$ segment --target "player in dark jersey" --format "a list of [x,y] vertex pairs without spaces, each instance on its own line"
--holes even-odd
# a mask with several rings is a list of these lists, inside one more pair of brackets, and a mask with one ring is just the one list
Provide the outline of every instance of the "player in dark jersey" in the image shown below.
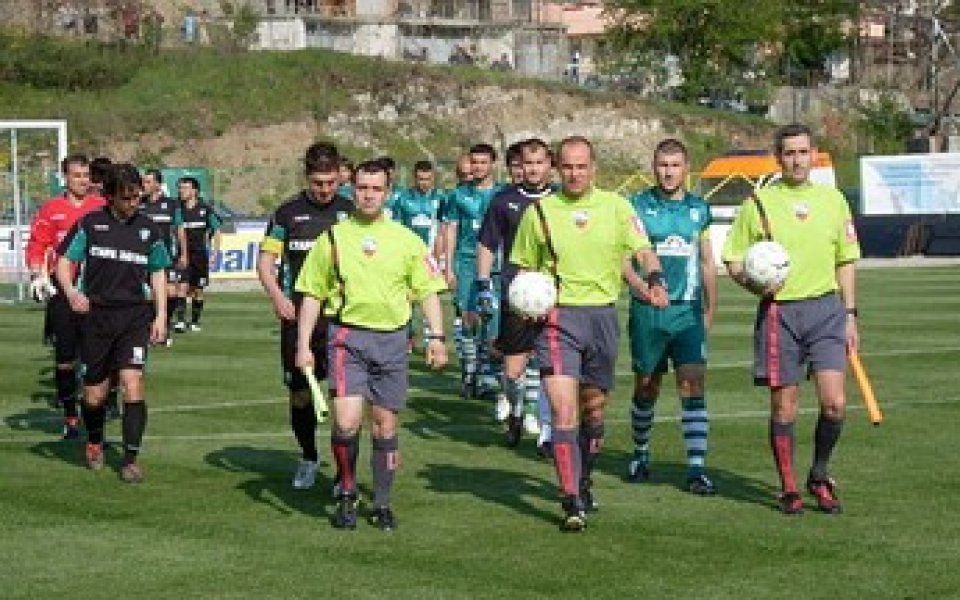
[[[182,214],[179,202],[163,194],[163,181],[161,172],[157,169],[147,169],[143,176],[143,184],[144,196],[140,204],[140,210],[158,225],[168,253],[175,262],[166,272],[167,278],[168,309],[167,318],[167,346],[173,342],[169,335],[173,325],[173,318],[181,303],[186,301],[181,297],[178,285],[182,271],[188,264],[188,256],[185,249],[185,234],[182,224]],[[176,327],[177,331],[185,331],[185,325]]]
[[[186,295],[191,301],[191,321],[189,327],[191,331],[200,331],[200,319],[204,305],[204,288],[209,284],[209,267],[210,257],[219,251],[221,220],[213,208],[201,199],[199,182],[194,177],[183,177],[178,182],[179,196],[183,203],[181,207],[189,262],[185,274],[184,281],[180,284],[187,286]],[[213,251],[211,255],[211,242]]]
[[[281,357],[285,384],[289,389],[291,426],[303,454],[292,482],[295,489],[308,489],[314,485],[318,466],[318,455],[315,437],[317,422],[315,410],[306,378],[296,367],[297,317],[302,297],[293,287],[306,256],[318,237],[335,223],[346,219],[353,211],[353,201],[337,194],[339,160],[338,156],[317,151],[313,145],[305,155],[305,173],[309,186],[278,207],[269,222],[260,249],[258,272],[261,283],[268,294],[281,325]],[[327,323],[321,321],[315,329],[311,345],[318,359],[313,369],[318,379],[326,379],[327,367],[325,362]]]
[[[143,482],[143,472],[137,460],[147,420],[147,412],[144,397],[143,371],[150,343],[159,343],[164,339],[166,302],[164,269],[171,262],[157,225],[137,210],[141,191],[141,178],[133,164],[114,165],[105,177],[104,187],[109,203],[106,208],[93,211],[81,218],[61,246],[61,255],[57,267],[57,278],[73,310],[85,316],[81,346],[84,386],[83,419],[88,435],[86,458],[89,469],[100,470],[104,466],[103,437],[105,414],[104,402],[109,389],[111,373],[116,370],[124,390],[123,431],[124,458],[120,476],[127,483]],[[74,282],[75,268],[82,263],[83,267],[76,286]]]
[[544,140],[534,138],[520,144],[521,182],[504,190],[494,198],[484,218],[479,234],[478,257],[478,302],[483,312],[492,312],[491,306],[499,306],[501,311],[500,326],[495,344],[498,351],[503,354],[504,372],[503,376],[504,402],[497,405],[496,416],[499,421],[508,420],[507,443],[512,446],[518,443],[523,429],[532,435],[539,435],[537,446],[545,456],[549,456],[550,424],[550,406],[540,387],[539,365],[529,361],[540,325],[524,318],[510,310],[507,300],[509,286],[517,272],[516,266],[506,261],[502,263],[500,293],[498,299],[491,278],[492,269],[497,257],[509,256],[521,217],[528,206],[551,193],[550,186],[552,155]]

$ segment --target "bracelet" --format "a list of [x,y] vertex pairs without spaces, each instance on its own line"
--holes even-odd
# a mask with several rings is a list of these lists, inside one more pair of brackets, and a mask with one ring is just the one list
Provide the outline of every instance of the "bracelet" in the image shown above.
[[425,337],[426,340],[431,341],[435,341],[446,342],[446,336],[442,334],[427,334]]
[[854,317],[858,317],[858,310],[855,306],[850,308],[846,308],[846,314]]

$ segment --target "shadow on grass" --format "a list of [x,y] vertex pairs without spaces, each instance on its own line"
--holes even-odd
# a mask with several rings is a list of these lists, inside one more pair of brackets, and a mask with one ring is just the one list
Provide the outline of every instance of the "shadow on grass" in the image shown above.
[[253,475],[252,477],[240,483],[236,487],[254,501],[265,505],[284,515],[288,515],[296,512],[318,517],[329,517],[325,505],[333,503],[329,492],[333,482],[323,472],[323,468],[318,472],[316,484],[311,490],[297,490],[292,488],[291,479],[296,463],[296,457],[289,451],[261,448],[250,446],[230,446],[207,454],[204,459],[207,464],[233,473]]
[[31,393],[30,399],[32,404],[43,404],[56,409],[56,389],[54,375],[54,368],[51,364],[38,368],[36,389]]
[[[418,357],[410,363],[410,382],[412,390],[404,413],[403,428],[419,438],[426,440],[441,439],[482,449],[504,447],[505,429],[503,424],[494,421],[494,401],[490,399],[464,399],[460,394],[459,376],[455,366],[449,366],[440,373],[428,369]],[[524,435],[517,449],[517,455],[532,460],[539,460],[536,453],[536,437]]]
[[4,423],[8,429],[18,431],[30,431],[54,435],[62,433],[64,420],[61,414],[50,408],[31,407],[22,412],[10,415],[4,418]]
[[[30,452],[44,459],[55,460],[80,467],[86,468],[85,447],[85,439],[64,440],[60,439],[46,442],[41,442],[30,447]],[[119,475],[123,460],[123,453],[122,446],[119,442],[113,443],[104,441],[104,470],[111,470]]]
[[488,503],[497,504],[511,509],[521,514],[531,516],[549,522],[555,522],[558,516],[555,512],[539,508],[527,500],[528,497],[537,497],[551,502],[559,499],[556,485],[552,482],[518,471],[511,471],[500,469],[466,467],[447,464],[428,464],[417,473],[417,477],[426,481],[426,490],[443,494],[468,494]]
[[[631,457],[631,453],[614,453],[605,451],[598,460],[595,470],[619,479],[626,485],[638,488],[667,486],[686,492],[687,468],[685,464],[673,462],[663,462],[654,460],[649,466],[651,479],[642,483],[631,482],[627,477],[627,470]],[[775,500],[778,489],[768,483],[708,464],[705,473],[716,484],[717,496],[739,502],[758,505],[777,509]]]

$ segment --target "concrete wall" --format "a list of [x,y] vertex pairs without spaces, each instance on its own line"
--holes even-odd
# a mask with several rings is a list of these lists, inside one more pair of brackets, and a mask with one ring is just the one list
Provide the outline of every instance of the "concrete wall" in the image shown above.
[[253,48],[260,50],[294,50],[306,48],[307,44],[306,28],[303,20],[299,18],[290,18],[286,19],[261,20],[257,27],[258,41]]

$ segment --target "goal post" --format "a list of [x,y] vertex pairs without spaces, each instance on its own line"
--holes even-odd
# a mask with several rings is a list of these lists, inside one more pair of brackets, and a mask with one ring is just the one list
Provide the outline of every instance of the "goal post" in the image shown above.
[[47,195],[47,179],[51,171],[59,176],[59,164],[67,154],[67,122],[63,120],[0,120],[0,212],[0,302],[10,303],[25,300],[28,276],[24,253],[29,233],[29,225],[35,209]]

